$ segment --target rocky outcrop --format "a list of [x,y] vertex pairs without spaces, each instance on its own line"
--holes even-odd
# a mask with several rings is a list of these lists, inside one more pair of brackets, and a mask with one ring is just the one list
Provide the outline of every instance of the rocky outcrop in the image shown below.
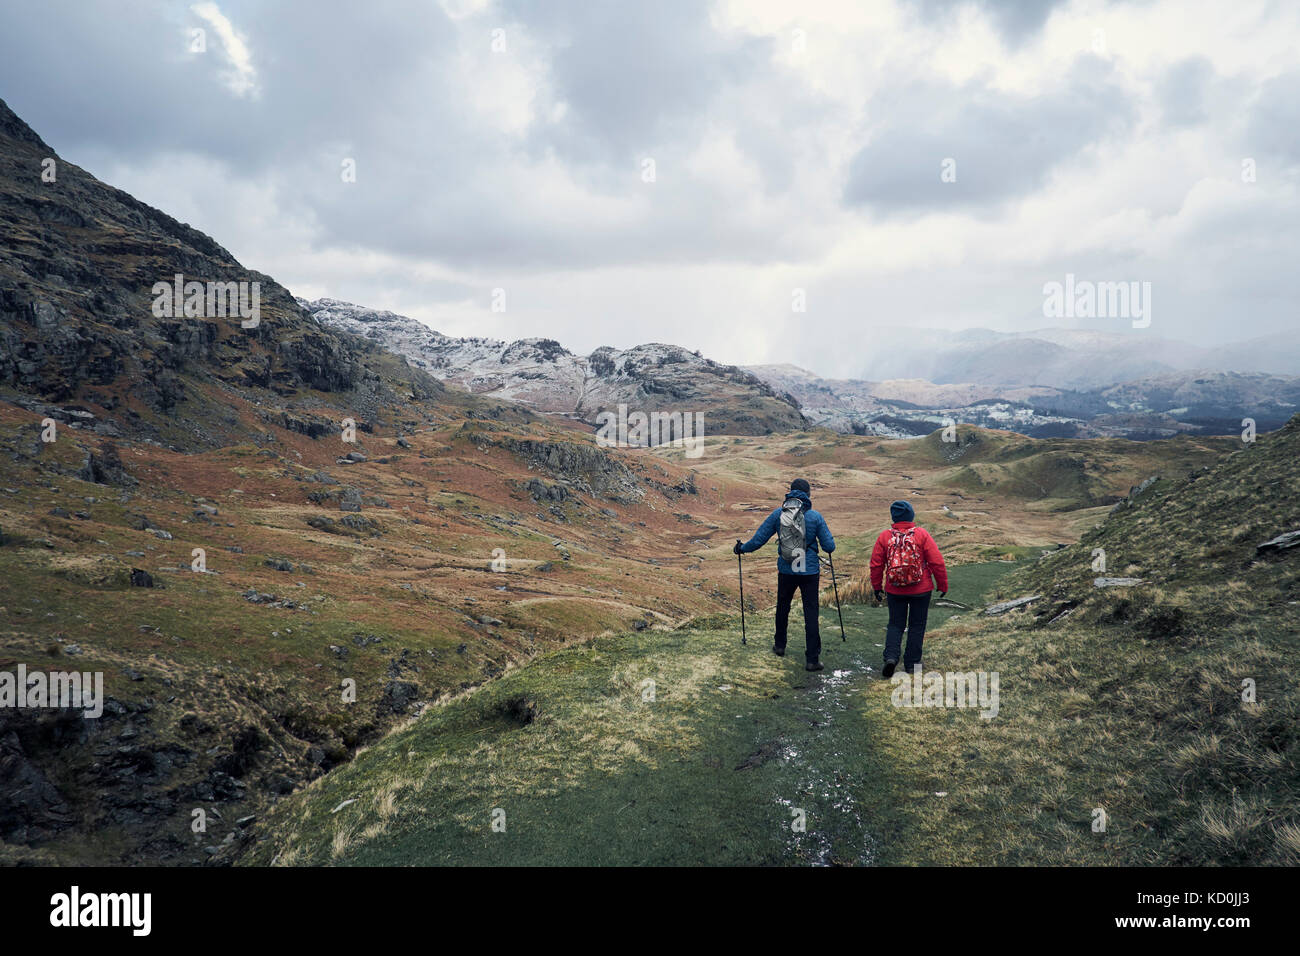
[[135,485],[137,481],[126,471],[117,448],[112,442],[103,442],[98,451],[90,451],[78,477],[87,482],[121,487]]
[[645,483],[622,461],[594,445],[577,443],[522,439],[510,437],[495,438],[476,433],[472,440],[481,448],[500,447],[515,455],[528,465],[564,482],[570,490],[594,497],[622,503],[637,503],[646,495]]
[[35,844],[72,825],[75,821],[75,816],[63,796],[49,780],[39,766],[29,759],[16,732],[11,731],[0,737],[0,792],[5,795],[0,804],[0,838],[11,843]]
[[[267,392],[270,400],[297,396],[304,390],[349,393],[347,404],[367,420],[405,394],[421,398],[442,394],[437,381],[344,332],[323,328],[273,278],[245,268],[213,239],[118,190],[60,158],[0,100],[0,224],[5,236],[5,255],[0,260],[0,387],[56,406],[75,402],[103,434],[156,438],[197,446],[210,446],[244,438],[219,393],[228,389]],[[204,295],[193,300],[174,316],[159,305],[156,283],[174,284],[178,274],[184,283],[203,283]],[[207,283],[220,283],[222,292],[209,301]],[[244,321],[256,302],[258,322]],[[143,409],[125,411],[128,397]]]
[[1037,594],[1018,598],[988,606],[984,610],[984,615],[995,616],[1000,615],[1012,610],[1026,606],[1040,600],[1043,595]]
[[1295,530],[1277,536],[1258,545],[1256,549],[1258,553],[1275,553],[1285,551],[1300,545],[1300,530]]

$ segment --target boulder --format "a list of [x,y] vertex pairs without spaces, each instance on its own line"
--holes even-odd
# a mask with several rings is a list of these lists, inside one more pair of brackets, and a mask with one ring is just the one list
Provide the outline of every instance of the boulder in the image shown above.
[[1039,594],[1037,595],[1025,596],[986,607],[984,611],[984,615],[996,616],[1017,608],[1023,607],[1041,599],[1043,595]]
[[1281,552],[1300,545],[1300,529],[1281,534],[1257,546],[1256,551],[1260,553]]

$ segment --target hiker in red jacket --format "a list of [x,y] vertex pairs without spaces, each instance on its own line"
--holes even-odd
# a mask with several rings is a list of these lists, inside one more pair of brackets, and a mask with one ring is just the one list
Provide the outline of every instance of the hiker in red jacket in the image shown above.
[[928,532],[914,523],[914,509],[907,501],[899,500],[890,504],[892,526],[881,533],[875,543],[870,562],[871,585],[877,602],[882,600],[882,580],[889,607],[889,623],[887,628],[882,675],[887,678],[892,676],[899,661],[903,630],[909,631],[904,661],[904,670],[911,674],[920,661],[931,593],[936,584],[942,598],[948,591],[946,566],[937,545]]

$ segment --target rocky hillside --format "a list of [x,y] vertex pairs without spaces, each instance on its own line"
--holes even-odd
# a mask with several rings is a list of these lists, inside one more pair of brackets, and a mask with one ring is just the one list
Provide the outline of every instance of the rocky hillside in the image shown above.
[[[271,421],[303,429],[336,429],[311,412],[323,393],[336,396],[357,421],[371,426],[380,412],[441,394],[439,382],[361,339],[321,327],[274,279],[243,267],[216,241],[64,161],[0,100],[0,226],[6,238],[0,256],[0,393],[57,422],[109,437],[129,435],[184,449],[215,447],[250,437]],[[252,283],[259,283],[256,327],[237,312],[238,298],[214,302],[225,315],[208,314],[208,283],[244,283],[249,314],[254,303]],[[174,284],[176,275],[204,285],[201,299],[182,298],[180,311],[158,307],[157,283]],[[229,403],[232,395],[248,399],[258,407],[252,419],[238,417]]]
[[416,367],[474,393],[520,402],[541,411],[568,416],[595,425],[599,414],[627,404],[629,410],[703,413],[707,434],[756,435],[798,429],[805,423],[796,403],[744,369],[720,364],[673,345],[648,344],[622,351],[604,346],[588,356],[575,355],[550,339],[524,339],[512,343],[486,338],[459,338],[443,335],[415,320],[330,299],[300,302],[324,327],[363,336],[407,358]]
[[[1296,865],[1300,857],[1300,523],[1300,420],[1297,416],[1286,427],[1181,478],[1143,480],[1076,544],[1050,553],[1004,579],[989,609],[961,616],[934,637],[946,650],[934,667],[1001,671],[1005,721],[997,737],[931,720],[916,728],[916,750],[927,754],[929,769],[906,755],[909,771],[925,777],[952,758],[945,782],[955,797],[929,816],[928,829],[955,846],[971,842],[998,848],[988,862],[1102,862],[1135,865]],[[987,786],[988,780],[1016,780],[1012,795]],[[1019,834],[1019,847],[1006,846],[1009,831]]]
[[[1183,479],[1153,478],[1142,482],[1113,506],[1107,519],[1070,548],[1046,558],[1009,583],[1041,594],[1032,611],[1039,620],[1061,616],[1106,626],[1123,625],[1135,633],[1194,640],[1194,634],[1209,635],[1215,628],[1240,627],[1256,633],[1270,623],[1292,629],[1300,620],[1300,581],[1295,564],[1300,554],[1300,422],[1299,415],[1281,430],[1241,446],[1217,464],[1194,470]],[[1092,568],[1096,548],[1106,552],[1106,570],[1100,573]],[[1103,583],[1108,581],[1124,582],[1117,593]]]
[[[638,449],[605,450],[568,422],[545,422],[522,406],[449,388],[372,341],[322,327],[271,278],[243,268],[216,242],[55,157],[32,130],[0,105],[0,212],[6,235],[0,271],[0,672],[101,674],[102,713],[42,706],[0,708],[0,863],[197,863],[220,859],[270,803],[336,766],[429,702],[486,681],[548,646],[714,608],[720,592],[704,585],[693,557],[667,569],[659,559],[709,531],[693,517],[694,472]],[[245,328],[242,315],[156,314],[153,286],[179,273],[189,280],[260,283],[260,321]],[[636,568],[659,571],[626,588]]]

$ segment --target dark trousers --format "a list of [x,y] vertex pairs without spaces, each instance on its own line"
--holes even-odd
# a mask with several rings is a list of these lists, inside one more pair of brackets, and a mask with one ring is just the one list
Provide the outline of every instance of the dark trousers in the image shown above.
[[801,594],[804,616],[806,643],[806,658],[809,662],[819,660],[821,645],[819,627],[819,574],[790,574],[778,573],[778,582],[774,644],[777,649],[784,650],[787,643],[787,630],[788,618],[794,593],[797,589]]
[[905,669],[910,671],[921,659],[929,605],[932,591],[914,595],[897,595],[886,592],[889,614],[884,653],[884,660],[899,661],[903,632],[906,627],[908,635],[905,655],[902,660]]

